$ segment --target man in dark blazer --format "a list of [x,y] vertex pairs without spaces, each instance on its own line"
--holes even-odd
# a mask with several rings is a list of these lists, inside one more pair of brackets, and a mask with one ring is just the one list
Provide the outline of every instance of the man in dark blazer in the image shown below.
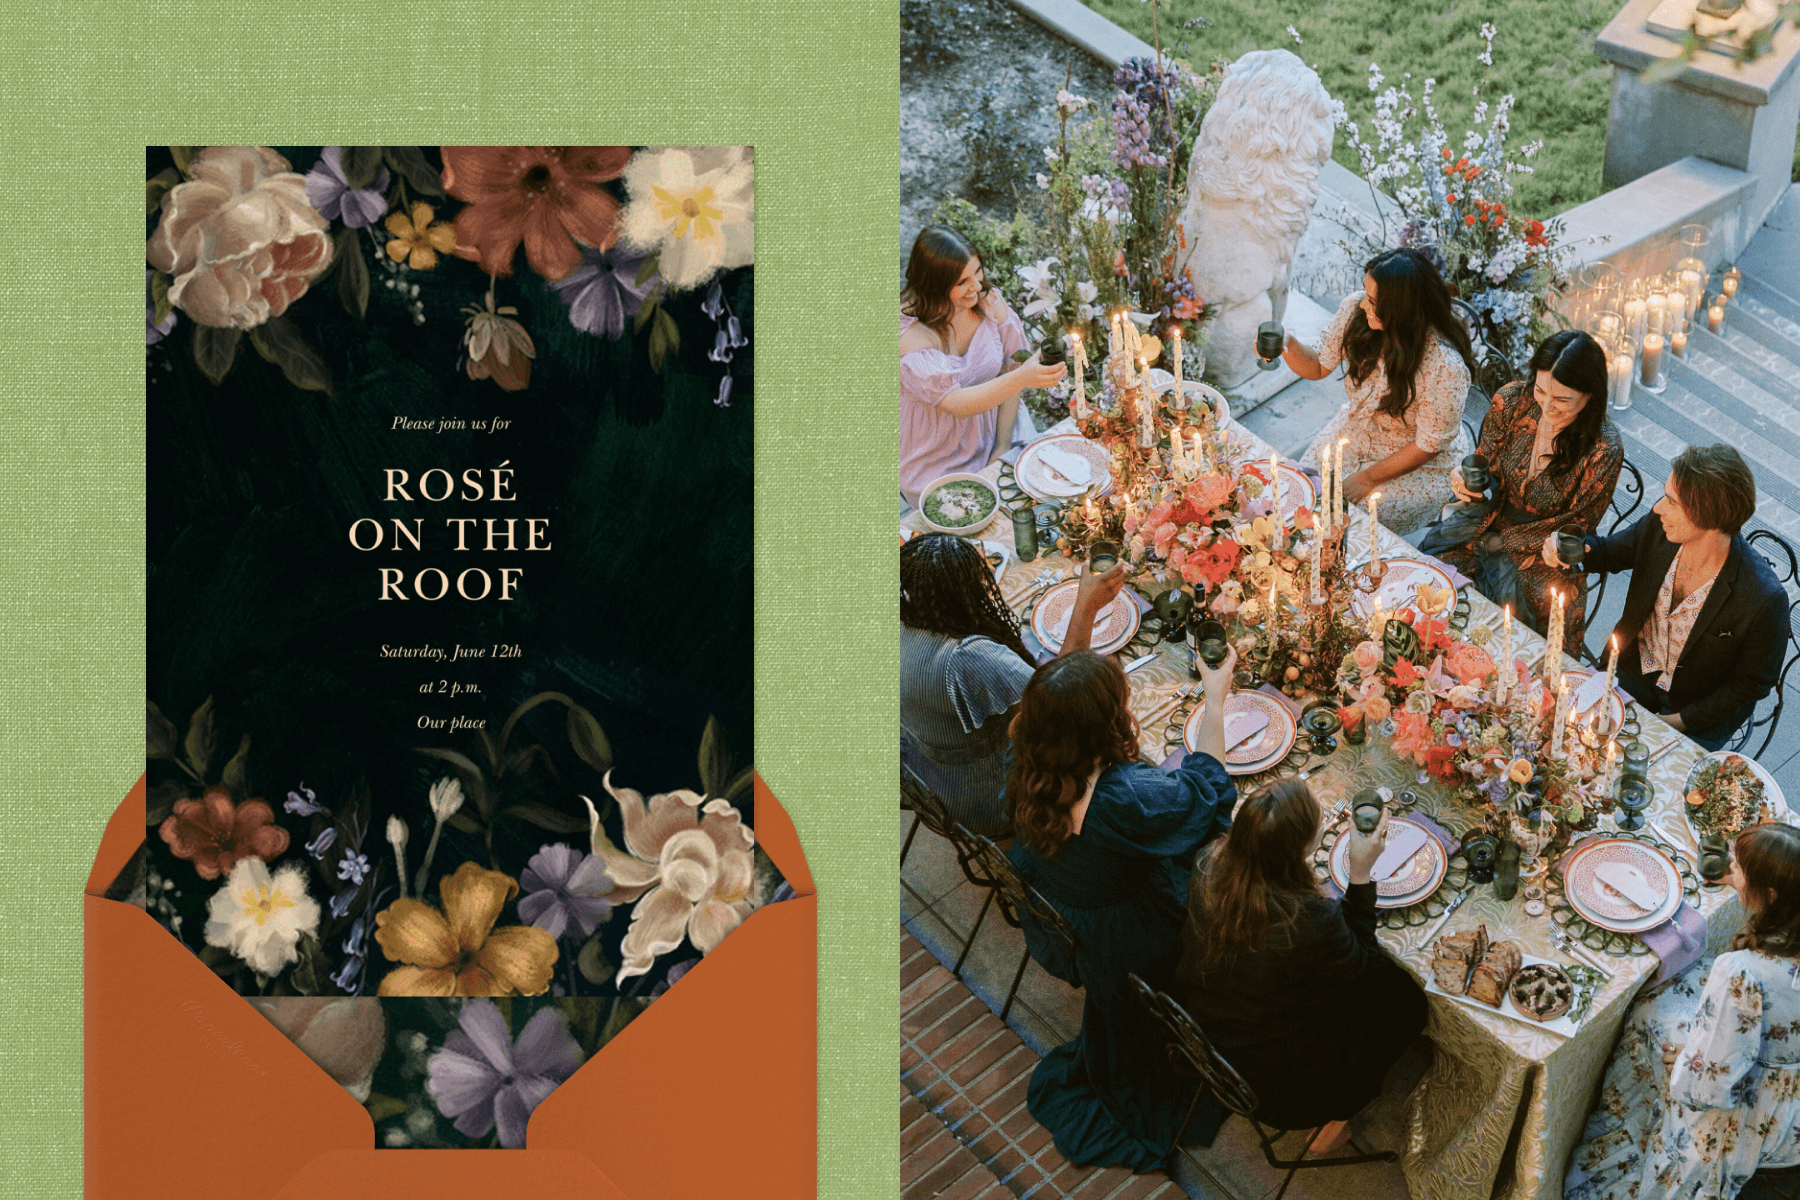
[[[1749,467],[1731,446],[1689,447],[1676,457],[1663,496],[1648,515],[1616,537],[1586,537],[1582,569],[1603,574],[1631,572],[1623,614],[1614,632],[1619,641],[1618,682],[1640,703],[1708,750],[1718,750],[1753,713],[1756,703],[1776,686],[1788,643],[1788,598],[1765,561],[1738,531],[1755,510],[1755,483]],[[1545,541],[1545,560],[1557,566],[1554,534]],[[1697,610],[1682,603],[1705,589]]]

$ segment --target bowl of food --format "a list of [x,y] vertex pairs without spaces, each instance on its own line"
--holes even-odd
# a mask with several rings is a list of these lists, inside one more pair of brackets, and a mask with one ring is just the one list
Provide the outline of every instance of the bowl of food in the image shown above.
[[1789,817],[1779,788],[1760,765],[1745,756],[1727,751],[1719,751],[1699,760],[1691,771],[1685,785],[1685,807],[1691,824],[1701,832],[1717,832],[1731,841],[1745,829],[1765,821],[1787,821]]
[[923,520],[932,530],[963,536],[971,536],[986,528],[998,513],[1000,499],[996,485],[992,481],[973,473],[960,472],[945,475],[931,482],[921,493],[919,511]]

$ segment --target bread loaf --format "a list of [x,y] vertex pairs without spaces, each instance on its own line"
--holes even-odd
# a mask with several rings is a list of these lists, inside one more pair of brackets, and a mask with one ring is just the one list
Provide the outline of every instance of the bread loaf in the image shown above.
[[1488,947],[1487,952],[1472,974],[1466,994],[1496,1008],[1500,1007],[1512,979],[1521,966],[1522,953],[1512,942],[1495,942]]
[[1488,936],[1484,925],[1479,925],[1476,929],[1440,937],[1434,945],[1431,965],[1437,987],[1448,994],[1459,995],[1466,994],[1472,969],[1481,961],[1488,947]]

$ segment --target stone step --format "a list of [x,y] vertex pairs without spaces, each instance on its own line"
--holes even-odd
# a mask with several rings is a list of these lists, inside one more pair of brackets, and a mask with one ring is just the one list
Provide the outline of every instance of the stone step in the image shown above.
[[1760,407],[1766,400],[1800,412],[1800,370],[1788,356],[1800,357],[1800,344],[1789,343],[1776,328],[1734,304],[1720,333],[1714,335],[1702,326],[1691,331],[1686,362],[1717,382],[1739,393]]
[[1786,280],[1779,284],[1756,274],[1745,274],[1739,297],[1754,302],[1778,314],[1789,323],[1800,323],[1800,295],[1800,281]]
[[1769,376],[1771,381],[1762,385],[1773,392],[1800,402],[1800,336],[1800,327],[1759,302],[1741,294],[1737,301],[1728,309],[1723,338],[1739,353]]
[[1769,396],[1738,378],[1733,387],[1730,375],[1715,361],[1690,349],[1689,360],[1672,360],[1668,388],[1658,397],[1639,386],[1633,388],[1633,401],[1649,418],[1689,444],[1731,443],[1754,469],[1759,485],[1790,507],[1800,510],[1800,412],[1772,402]]

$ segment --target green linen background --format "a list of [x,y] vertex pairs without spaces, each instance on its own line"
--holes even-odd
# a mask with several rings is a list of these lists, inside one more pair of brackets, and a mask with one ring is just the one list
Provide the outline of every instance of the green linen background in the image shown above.
[[448,3],[398,6],[172,3],[133,7],[5,1],[4,170],[0,172],[0,615],[0,1006],[0,1058],[10,1085],[0,1162],[9,1193],[77,1197],[82,1157],[81,892],[106,817],[143,769],[144,441],[140,179],[146,142],[386,142],[752,144],[757,148],[756,680],[757,766],[797,823],[819,890],[819,1196],[845,1199],[898,1193],[893,1051],[897,1019],[893,794],[896,652],[892,543],[896,466],[893,231],[898,225],[898,8],[897,4],[705,0],[605,5]]

